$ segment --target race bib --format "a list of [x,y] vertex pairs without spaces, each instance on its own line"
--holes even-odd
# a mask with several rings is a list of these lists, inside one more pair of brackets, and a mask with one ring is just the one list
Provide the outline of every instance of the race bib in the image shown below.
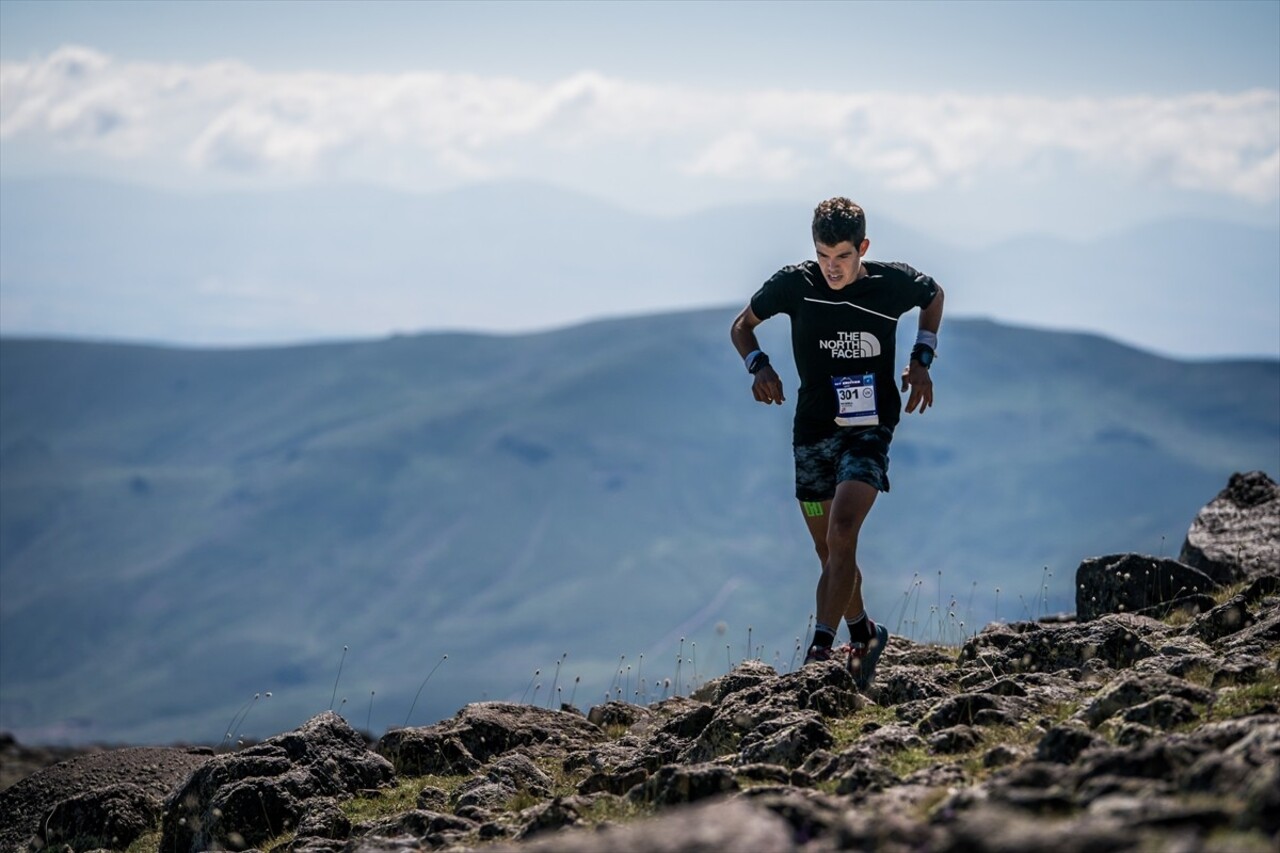
[[832,378],[838,405],[838,412],[835,422],[842,426],[874,426],[880,424],[876,408],[875,379],[873,374]]

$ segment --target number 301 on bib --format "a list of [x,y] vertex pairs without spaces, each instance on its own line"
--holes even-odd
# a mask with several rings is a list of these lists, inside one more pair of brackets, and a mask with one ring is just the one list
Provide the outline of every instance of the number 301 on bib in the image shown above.
[[876,405],[875,380],[874,373],[855,376],[832,377],[838,405],[838,412],[835,422],[842,426],[874,426],[879,424]]

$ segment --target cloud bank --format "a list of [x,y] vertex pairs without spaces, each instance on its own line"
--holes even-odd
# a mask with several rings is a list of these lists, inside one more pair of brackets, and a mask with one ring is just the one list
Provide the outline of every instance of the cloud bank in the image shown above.
[[296,182],[352,179],[425,189],[478,178],[570,178],[587,174],[630,180],[736,181],[775,186],[836,170],[873,174],[887,186],[906,193],[972,187],[988,179],[1129,181],[1139,186],[1193,190],[1254,202],[1273,202],[1280,193],[1280,90],[1152,96],[1067,98],[783,90],[728,91],[639,84],[585,72],[548,84],[503,77],[421,72],[397,74],[269,73],[235,62],[183,65],[127,61],[70,45],[33,61],[0,63],[0,139],[7,145],[31,143],[69,157],[85,152],[211,178],[271,178]]

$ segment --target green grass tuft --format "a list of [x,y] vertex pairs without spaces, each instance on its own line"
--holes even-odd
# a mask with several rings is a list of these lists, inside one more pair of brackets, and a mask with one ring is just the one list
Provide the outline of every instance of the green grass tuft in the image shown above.
[[125,853],[158,853],[162,835],[162,831],[159,827],[140,836],[126,848]]
[[354,824],[394,816],[416,808],[418,796],[425,787],[439,788],[450,794],[472,777],[463,775],[451,776],[429,776],[403,777],[395,786],[380,790],[376,795],[357,797],[340,804],[340,809]]
[[1280,674],[1272,669],[1259,674],[1258,680],[1250,684],[1223,686],[1218,690],[1212,706],[1208,710],[1208,721],[1218,721],[1247,716],[1263,712],[1267,708],[1274,709],[1280,702]]

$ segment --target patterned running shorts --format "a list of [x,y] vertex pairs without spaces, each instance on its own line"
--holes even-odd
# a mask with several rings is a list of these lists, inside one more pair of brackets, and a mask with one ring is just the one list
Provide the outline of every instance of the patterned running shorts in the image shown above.
[[893,434],[892,427],[877,426],[865,428],[842,428],[832,436],[811,444],[795,446],[796,498],[802,501],[825,501],[833,498],[838,483],[851,480],[865,482],[883,493],[891,490],[888,477],[889,449]]

